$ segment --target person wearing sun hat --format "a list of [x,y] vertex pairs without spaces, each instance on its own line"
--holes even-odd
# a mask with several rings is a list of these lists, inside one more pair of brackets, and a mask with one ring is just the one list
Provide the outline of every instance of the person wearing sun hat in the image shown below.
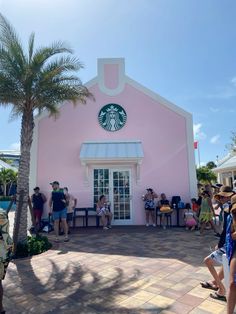
[[230,214],[228,217],[227,221],[226,240],[226,253],[229,263],[230,268],[229,283],[229,288],[227,300],[227,314],[233,314],[234,312],[235,307],[236,303],[236,194],[231,197],[231,201]]
[[229,214],[229,208],[230,198],[234,193],[231,188],[232,187],[226,186],[222,186],[219,191],[215,196],[220,207],[224,209],[224,227],[219,240],[218,244],[213,252],[208,256],[204,260],[204,264],[205,263],[214,279],[213,281],[206,281],[200,283],[202,287],[208,289],[215,290],[215,292],[210,294],[211,298],[223,301],[226,301],[226,290],[222,282],[224,276],[223,269],[223,265],[217,273],[215,269],[215,264],[222,265],[223,263],[223,254],[226,254],[225,242],[227,223],[227,218]]
[[4,280],[6,273],[8,265],[10,261],[11,251],[12,253],[13,242],[9,234],[9,222],[7,214],[1,207],[0,210],[0,314],[4,314],[5,313],[2,302],[3,300],[3,293],[2,280]]

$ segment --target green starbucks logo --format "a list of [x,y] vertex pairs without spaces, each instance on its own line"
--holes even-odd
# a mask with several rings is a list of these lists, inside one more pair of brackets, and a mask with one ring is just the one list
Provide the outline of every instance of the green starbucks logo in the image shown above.
[[120,105],[116,104],[107,104],[101,109],[98,115],[98,119],[100,124],[105,130],[110,131],[116,131],[121,129],[125,124],[127,119],[127,115],[125,111]]

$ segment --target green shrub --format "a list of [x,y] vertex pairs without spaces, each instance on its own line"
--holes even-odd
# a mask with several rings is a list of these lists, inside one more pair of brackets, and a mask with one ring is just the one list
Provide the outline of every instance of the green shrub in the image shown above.
[[39,235],[31,237],[29,235],[26,242],[22,242],[17,244],[16,254],[16,258],[25,257],[35,255],[42,253],[46,251],[52,247],[52,244],[51,244],[46,236],[42,236]]
[[12,200],[12,196],[0,196],[0,201],[11,201]]

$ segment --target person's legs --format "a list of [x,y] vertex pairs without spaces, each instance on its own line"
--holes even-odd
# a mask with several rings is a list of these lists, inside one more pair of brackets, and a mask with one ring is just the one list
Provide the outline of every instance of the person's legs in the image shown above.
[[156,226],[155,221],[155,215],[154,210],[155,209],[151,210],[151,214],[153,226]]
[[236,303],[236,251],[235,251],[230,263],[230,275],[229,282],[230,280],[229,287],[229,288],[227,300],[227,314],[233,314]]
[[112,213],[110,212],[107,213],[108,226],[111,226],[112,217],[113,217]]
[[[215,269],[214,264],[214,263],[213,259],[209,256],[204,259],[204,262],[208,268],[209,271],[214,279],[215,280],[211,283],[215,286],[218,287],[218,294],[224,296],[226,292],[225,288],[221,280],[223,279],[222,277],[223,271],[221,274],[221,279]],[[221,267],[221,271],[223,268],[224,267]]]
[[149,217],[150,211],[149,210],[145,210],[146,216],[146,225],[149,225]]
[[103,228],[106,228],[107,226],[107,220],[105,216],[105,214],[103,211],[100,216],[101,216],[101,220]]
[[56,239],[58,239],[59,233],[59,218],[57,219],[54,218],[54,229],[56,237]]
[[61,221],[62,227],[64,231],[65,236],[67,239],[68,235],[68,227],[67,223],[66,218],[61,218]]
[[210,223],[210,224],[215,233],[218,234],[218,231],[215,225],[212,220],[208,222]]
[[200,234],[202,234],[204,229],[205,229],[206,223],[207,222],[203,221],[201,223],[200,230]]

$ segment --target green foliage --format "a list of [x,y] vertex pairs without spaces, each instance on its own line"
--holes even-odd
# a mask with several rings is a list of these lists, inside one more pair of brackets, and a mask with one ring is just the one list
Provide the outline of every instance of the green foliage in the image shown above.
[[38,236],[32,237],[28,236],[27,239],[27,241],[23,242],[19,242],[17,245],[16,254],[16,258],[26,257],[29,256],[36,255],[42,253],[46,251],[52,247],[52,244],[51,244],[46,236],[36,235]]
[[206,166],[208,169],[212,169],[217,167],[215,163],[213,161],[209,161],[206,165]]
[[2,168],[0,172],[0,184],[4,185],[3,186],[4,196],[6,196],[7,188],[8,185],[17,182],[17,172],[11,169],[8,169]]
[[231,131],[231,135],[230,138],[231,142],[230,143],[226,145],[226,148],[231,152],[236,152],[236,131]]
[[0,201],[11,201],[12,200],[12,196],[0,196]]
[[211,183],[216,182],[217,178],[217,177],[213,171],[206,166],[202,166],[202,167],[197,168],[197,176],[198,182],[203,183],[203,184],[206,183],[213,184]]

